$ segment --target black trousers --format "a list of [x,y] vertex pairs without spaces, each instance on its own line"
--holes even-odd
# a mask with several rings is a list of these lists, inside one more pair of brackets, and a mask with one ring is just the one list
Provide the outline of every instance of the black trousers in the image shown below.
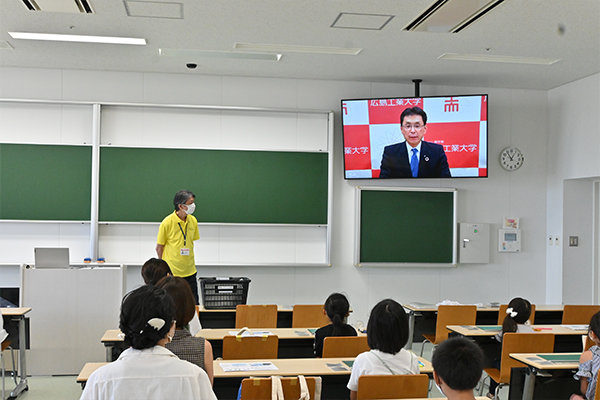
[[189,285],[193,294],[196,306],[197,305],[199,305],[198,287],[197,282],[197,272],[192,275],[187,277],[183,277],[183,278]]

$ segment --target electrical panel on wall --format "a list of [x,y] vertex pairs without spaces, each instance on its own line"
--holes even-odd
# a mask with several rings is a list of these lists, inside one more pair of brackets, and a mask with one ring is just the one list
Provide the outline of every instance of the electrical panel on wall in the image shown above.
[[490,225],[486,223],[459,223],[459,263],[489,263],[490,259]]

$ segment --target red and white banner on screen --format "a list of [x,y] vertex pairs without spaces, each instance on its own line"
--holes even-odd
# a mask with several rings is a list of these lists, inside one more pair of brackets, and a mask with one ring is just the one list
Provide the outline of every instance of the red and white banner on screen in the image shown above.
[[342,118],[344,127],[344,143],[346,178],[378,178],[384,146],[405,141],[400,129],[400,114],[407,108],[418,106],[427,112],[427,132],[423,140],[443,145],[447,157],[452,177],[487,176],[487,96],[454,96],[448,97],[348,100],[342,102]]

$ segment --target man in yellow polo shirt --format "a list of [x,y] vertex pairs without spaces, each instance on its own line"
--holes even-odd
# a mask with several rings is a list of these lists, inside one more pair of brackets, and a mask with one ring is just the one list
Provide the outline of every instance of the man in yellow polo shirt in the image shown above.
[[159,259],[163,259],[168,263],[173,275],[185,279],[190,286],[197,305],[199,303],[196,274],[197,274],[194,253],[194,241],[199,239],[199,235],[197,219],[192,214],[195,209],[195,196],[192,192],[185,190],[181,190],[176,193],[173,201],[175,210],[173,213],[164,218],[160,225],[157,238],[156,252]]

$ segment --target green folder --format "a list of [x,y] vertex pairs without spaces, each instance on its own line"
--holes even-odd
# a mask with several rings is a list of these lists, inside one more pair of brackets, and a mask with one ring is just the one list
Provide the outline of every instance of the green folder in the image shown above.
[[547,355],[538,355],[539,357],[549,361],[575,362],[579,362],[580,354],[549,354]]
[[352,361],[341,361],[349,367],[352,368],[354,363],[354,360],[350,360]]

